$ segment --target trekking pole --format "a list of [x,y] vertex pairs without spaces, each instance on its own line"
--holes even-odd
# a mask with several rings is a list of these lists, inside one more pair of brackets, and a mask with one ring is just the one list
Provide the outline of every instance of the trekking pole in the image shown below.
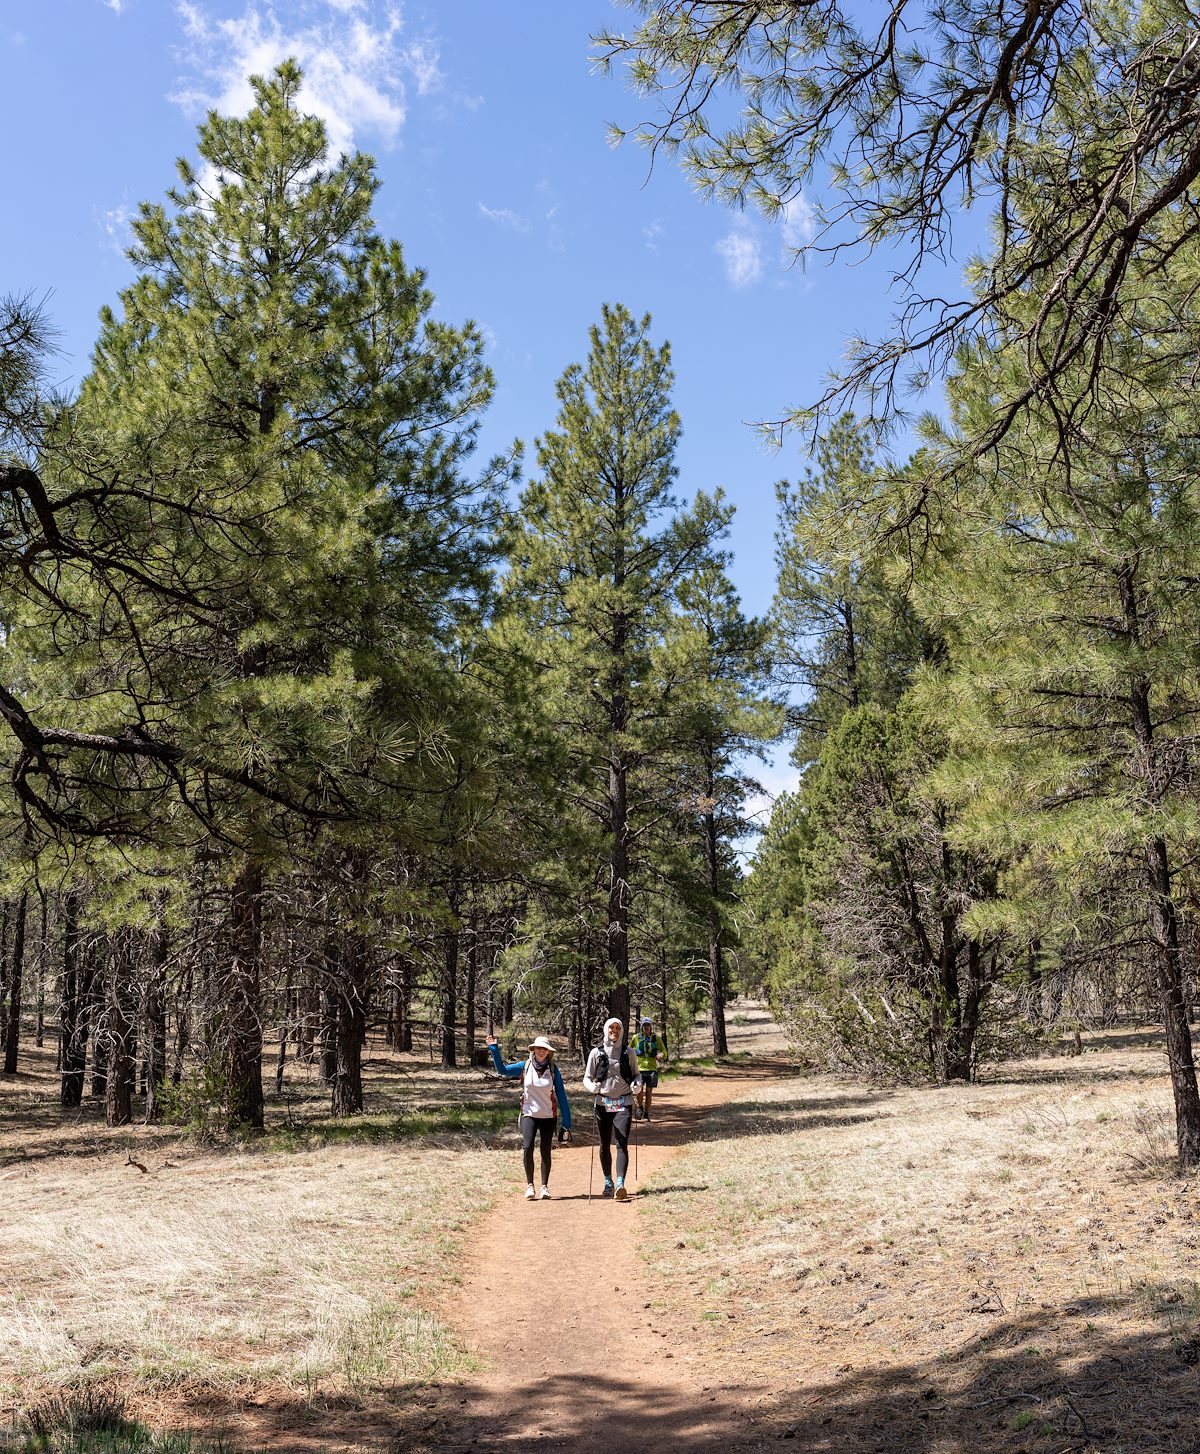
[[595,1150],[598,1128],[598,1120],[594,1103],[593,1104],[593,1132],[591,1138],[591,1147],[589,1163],[589,1188],[588,1195],[589,1203],[592,1198],[592,1190]]
[[[637,1155],[638,1145],[638,1137],[635,1129],[633,1130],[634,1150],[634,1154],[635,1180],[640,1180],[637,1167],[638,1165]],[[636,1124],[631,1121],[631,1129]]]

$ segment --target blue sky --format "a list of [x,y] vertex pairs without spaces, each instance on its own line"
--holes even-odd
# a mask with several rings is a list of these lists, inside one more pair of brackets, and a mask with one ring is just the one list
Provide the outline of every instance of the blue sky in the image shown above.
[[[383,183],[375,208],[379,229],[403,242],[408,262],[424,267],[441,316],[481,326],[498,386],[483,438],[486,451],[519,436],[528,444],[555,420],[554,380],[587,352],[587,331],[607,301],[652,314],[654,338],[671,340],[683,428],[679,493],[722,486],[738,507],[731,538],[732,573],[748,612],[765,612],[773,587],[774,483],[804,470],[804,441],[796,436],[771,449],[753,426],[815,398],[851,334],[883,331],[893,304],[883,261],[793,264],[787,245],[805,240],[809,216],[801,204],[783,225],[700,201],[668,159],[649,172],[647,154],[630,142],[611,148],[607,124],[634,127],[646,111],[618,74],[602,78],[589,63],[589,35],[606,26],[630,29],[635,13],[605,0],[280,0],[274,4],[234,0],[0,0],[0,106],[9,224],[0,235],[0,291],[41,295],[60,336],[59,378],[69,386],[86,372],[99,309],[130,279],[128,219],[140,200],[163,198],[180,155],[195,156],[195,127],[209,106],[236,113],[248,107],[247,75],[294,54],[305,67],[307,104],[325,119],[335,146],[372,152]],[[794,779],[781,752],[764,777],[775,788]]]

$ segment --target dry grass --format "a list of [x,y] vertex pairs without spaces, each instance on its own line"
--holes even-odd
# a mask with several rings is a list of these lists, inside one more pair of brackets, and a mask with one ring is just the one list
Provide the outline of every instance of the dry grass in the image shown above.
[[1065,1448],[1194,1449],[1181,1433],[1200,1412],[1194,1368],[1200,1348],[1200,1287],[1196,1282],[1200,1226],[1192,1185],[1173,1176],[1169,1086],[1157,1036],[1116,1036],[1077,1059],[1052,1059],[1003,1068],[1003,1079],[970,1087],[880,1091],[826,1079],[796,1079],[717,1112],[706,1122],[704,1137],[671,1166],[641,1220],[645,1255],[657,1276],[656,1325],[696,1347],[716,1379],[757,1379],[765,1390],[764,1423],[813,1449]]
[[131,1412],[159,1425],[208,1407],[271,1400],[302,1412],[339,1400],[365,1405],[470,1369],[470,1357],[452,1341],[436,1309],[455,1281],[465,1231],[512,1169],[511,1121],[512,1097],[473,1071],[447,1072],[377,1056],[367,1080],[371,1115],[335,1122],[327,1114],[327,1093],[300,1085],[269,1107],[267,1135],[251,1143],[201,1144],[161,1127],[104,1128],[98,1105],[66,1114],[55,1104],[56,1080],[41,1062],[0,1097],[0,1400],[13,1408],[28,1407],[52,1390],[115,1379],[130,1397]]
[[[637,1217],[651,1309],[637,1339],[643,1359],[669,1353],[706,1372],[706,1397],[732,1387],[759,1389],[740,1449],[787,1437],[792,1450],[906,1454],[1194,1451],[1200,1414],[1200,1289],[1196,1283],[1200,1230],[1191,1183],[1173,1176],[1170,1100],[1159,1036],[1150,1032],[1095,1041],[1084,1056],[1005,1066],[987,1085],[893,1092],[798,1075],[719,1111],[646,1196]],[[251,1145],[199,1146],[158,1128],[104,1129],[96,1106],[66,1117],[53,1103],[54,1077],[43,1069],[0,1088],[0,1383],[8,1405],[27,1407],[55,1389],[112,1381],[128,1394],[130,1415],[159,1429],[198,1428],[219,1409],[237,1445],[309,1450],[396,1442],[398,1429],[441,1428],[427,1384],[470,1369],[437,1314],[454,1289],[468,1227],[514,1170],[511,1094],[474,1072],[442,1072],[376,1055],[369,1068],[369,1115],[337,1124],[325,1114],[323,1093],[299,1082],[269,1108],[269,1134]],[[759,1007],[738,1007],[729,1046],[782,1064],[779,1033]]]

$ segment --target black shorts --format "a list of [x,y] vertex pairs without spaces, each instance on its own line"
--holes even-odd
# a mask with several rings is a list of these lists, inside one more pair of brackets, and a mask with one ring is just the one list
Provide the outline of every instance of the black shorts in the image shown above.
[[659,1081],[659,1074],[657,1070],[639,1072],[644,1086],[648,1086],[651,1090],[657,1088]]

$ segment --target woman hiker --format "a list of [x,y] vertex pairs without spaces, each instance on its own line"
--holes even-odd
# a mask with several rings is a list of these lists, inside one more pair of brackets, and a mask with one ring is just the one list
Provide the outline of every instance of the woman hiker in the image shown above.
[[[583,1079],[584,1088],[595,1097],[595,1113],[600,1139],[600,1160],[605,1179],[602,1196],[624,1201],[628,1195],[624,1182],[628,1168],[628,1140],[631,1127],[633,1096],[641,1081],[624,1040],[624,1026],[621,1018],[613,1017],[605,1022],[603,1043],[590,1051]],[[611,1144],[615,1135],[617,1143],[616,1179],[614,1187]]]
[[531,1042],[528,1059],[508,1064],[502,1061],[497,1040],[489,1034],[487,1042],[495,1069],[504,1077],[522,1077],[520,1126],[523,1149],[523,1163],[527,1182],[525,1198],[531,1201],[535,1199],[533,1146],[536,1137],[540,1144],[541,1199],[550,1199],[549,1180],[552,1144],[557,1120],[561,1113],[563,1135],[569,1132],[571,1125],[570,1107],[552,1045],[545,1037],[539,1036]]

